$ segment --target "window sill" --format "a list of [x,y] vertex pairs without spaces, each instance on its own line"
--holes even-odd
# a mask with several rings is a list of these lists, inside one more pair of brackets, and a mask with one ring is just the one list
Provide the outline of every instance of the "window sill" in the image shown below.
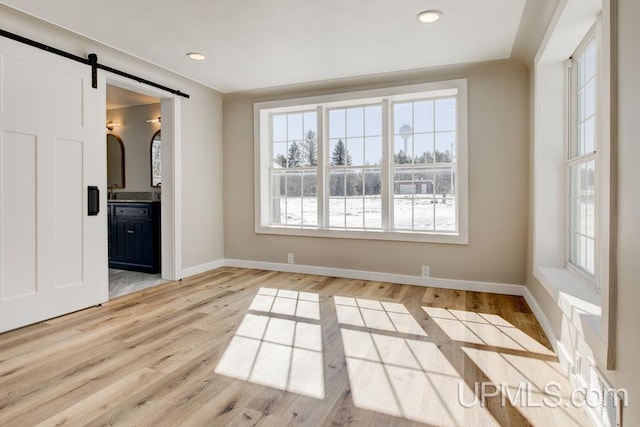
[[255,230],[256,234],[266,234],[275,235],[332,238],[355,239],[374,240],[397,241],[428,243],[455,244],[468,245],[468,235],[448,233],[430,233],[402,232],[396,231],[390,232],[380,231],[340,230],[326,229],[322,230],[303,228],[291,228],[274,226],[270,227],[256,226]]
[[595,354],[599,356],[606,355],[606,342],[601,328],[602,312],[602,296],[594,289],[593,284],[566,268],[554,267],[535,267],[534,275],[558,305],[563,314],[582,336]]

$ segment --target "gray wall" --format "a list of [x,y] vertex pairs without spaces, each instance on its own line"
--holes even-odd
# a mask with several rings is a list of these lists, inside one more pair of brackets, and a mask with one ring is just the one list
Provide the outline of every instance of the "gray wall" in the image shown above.
[[[412,275],[420,275],[421,265],[430,265],[432,277],[521,284],[525,281],[525,271],[528,193],[528,72],[521,63],[506,61],[460,67],[443,68],[427,71],[388,75],[382,78],[354,79],[315,86],[282,88],[274,91],[226,95],[224,105],[225,258],[286,263],[288,252],[293,252],[298,264]],[[469,245],[435,244],[366,240],[258,235],[254,233],[254,171],[253,102],[334,93],[456,78],[468,77],[469,103]]]
[[631,406],[626,410],[625,418],[630,423],[634,420],[640,420],[640,368],[637,357],[640,353],[640,310],[638,306],[640,299],[640,193],[639,189],[640,171],[638,164],[640,160],[640,82],[640,50],[638,46],[640,39],[640,3],[636,0],[618,0],[619,8],[619,27],[618,31],[619,47],[619,87],[618,118],[619,148],[618,165],[619,169],[618,238],[618,259],[617,272],[618,284],[617,301],[618,307],[616,319],[617,329],[617,372],[612,376],[616,387],[625,387],[629,389]]

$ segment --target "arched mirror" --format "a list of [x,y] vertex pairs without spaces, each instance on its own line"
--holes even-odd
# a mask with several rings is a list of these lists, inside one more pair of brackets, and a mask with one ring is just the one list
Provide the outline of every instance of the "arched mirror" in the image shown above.
[[151,170],[151,187],[161,187],[161,132],[159,129],[153,136],[151,142],[150,152]]
[[111,188],[125,188],[125,154],[123,141],[118,136],[111,134],[106,134],[107,154],[107,185]]

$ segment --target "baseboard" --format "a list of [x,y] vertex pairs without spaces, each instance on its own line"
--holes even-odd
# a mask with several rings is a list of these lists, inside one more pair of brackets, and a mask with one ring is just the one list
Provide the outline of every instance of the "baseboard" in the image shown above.
[[226,266],[225,260],[223,259],[214,261],[182,269],[181,273],[180,278],[185,278],[205,272]]
[[534,315],[538,321],[553,348],[566,375],[569,376],[573,364],[573,360],[570,356],[567,350],[555,333],[554,329],[552,328],[551,323],[538,303],[531,293],[528,287],[525,286],[523,296],[530,307]]
[[492,293],[523,296],[524,285],[508,284],[485,282],[448,279],[416,276],[378,272],[376,272],[295,264],[275,263],[256,261],[232,259],[225,259],[225,265],[231,267],[259,269],[271,271],[277,271],[345,278],[352,279],[378,281],[419,286]]

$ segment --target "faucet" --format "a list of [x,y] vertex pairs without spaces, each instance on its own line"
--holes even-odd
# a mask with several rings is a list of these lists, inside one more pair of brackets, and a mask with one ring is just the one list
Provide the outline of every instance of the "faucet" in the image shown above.
[[112,184],[108,186],[108,200],[113,200],[114,198],[114,188],[119,188],[120,186],[116,184]]

